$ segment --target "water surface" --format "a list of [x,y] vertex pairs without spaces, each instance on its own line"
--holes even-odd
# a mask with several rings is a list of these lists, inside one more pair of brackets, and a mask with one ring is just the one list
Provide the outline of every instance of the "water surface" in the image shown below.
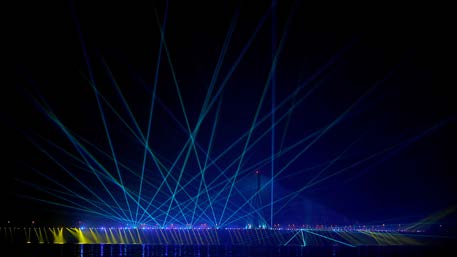
[[250,256],[254,257],[259,256],[274,257],[297,256],[333,256],[350,257],[373,256],[379,257],[428,256],[457,256],[455,248],[447,246],[380,246],[346,247],[342,246],[306,247],[293,246],[287,247],[258,247],[216,246],[165,246],[143,245],[128,245],[88,244],[83,245],[73,244],[65,244],[61,245],[49,244],[27,244],[25,245],[13,245],[5,246],[3,250],[9,254],[3,256],[52,257],[109,257],[113,256],[136,257],[161,256],[179,257],[183,256],[202,257],[220,257],[224,256],[241,257]]

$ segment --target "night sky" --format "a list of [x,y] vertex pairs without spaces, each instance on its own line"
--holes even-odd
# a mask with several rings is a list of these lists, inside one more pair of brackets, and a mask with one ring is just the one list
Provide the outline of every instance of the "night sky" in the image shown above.
[[[63,202],[38,188],[63,188],[38,174],[36,170],[72,188],[76,183],[36,147],[47,149],[78,177],[86,177],[65,155],[53,148],[51,142],[73,153],[78,154],[65,135],[45,114],[39,103],[46,105],[72,131],[108,152],[109,148],[94,91],[89,82],[92,75],[97,89],[130,124],[129,116],[107,72],[109,68],[144,133],[148,123],[149,111],[160,46],[160,25],[165,21],[165,39],[190,126],[195,127],[227,33],[233,23],[234,29],[215,86],[217,92],[228,73],[232,74],[204,122],[196,140],[207,149],[220,98],[220,113],[211,152],[215,157],[250,128],[266,84],[267,88],[259,113],[259,120],[272,109],[272,83],[266,83],[274,55],[273,46],[283,45],[277,57],[274,79],[276,107],[285,99],[290,99],[275,114],[275,118],[285,117],[275,128],[275,147],[278,152],[344,116],[319,138],[315,137],[275,160],[276,171],[287,165],[276,184],[277,196],[298,190],[322,170],[321,177],[332,174],[329,178],[300,192],[275,219],[279,222],[336,223],[340,222],[381,223],[414,222],[457,205],[455,148],[456,142],[455,71],[449,63],[454,60],[449,31],[438,21],[419,15],[390,12],[375,16],[371,9],[364,12],[318,12],[303,1],[280,1],[274,8],[274,19],[268,4],[240,1],[224,1],[212,4],[177,1],[148,3],[110,2],[95,4],[91,1],[57,1],[53,4],[37,3],[13,7],[6,38],[9,47],[4,49],[12,58],[9,64],[13,69],[2,87],[1,116],[2,167],[1,174],[2,225],[8,220],[28,224],[32,219],[43,223],[72,224],[92,217],[77,211],[44,203],[30,198]],[[165,160],[173,160],[188,138],[185,121],[167,56],[163,48],[151,130],[150,146]],[[141,145],[105,104],[104,109],[118,158],[137,171],[143,154]],[[271,155],[270,133],[246,154],[243,167],[248,167]],[[217,162],[222,167],[242,153],[243,144],[239,144]],[[252,142],[271,127],[271,117],[252,132]],[[270,162],[252,167],[261,170],[263,182],[270,175]],[[311,142],[315,142],[291,164],[287,163]],[[455,214],[451,214],[439,222],[456,223]],[[326,169],[326,165],[344,151],[344,157]],[[245,49],[246,51],[233,73],[231,69]],[[92,188],[101,189],[92,179],[85,182]],[[258,26],[258,31],[248,48],[244,48]],[[196,169],[195,159],[188,163],[188,170]],[[292,97],[293,92],[305,83],[305,87]],[[256,179],[246,177],[246,187]],[[90,62],[90,73],[84,54]],[[365,162],[350,166],[369,157]],[[226,174],[234,175],[233,169]]]

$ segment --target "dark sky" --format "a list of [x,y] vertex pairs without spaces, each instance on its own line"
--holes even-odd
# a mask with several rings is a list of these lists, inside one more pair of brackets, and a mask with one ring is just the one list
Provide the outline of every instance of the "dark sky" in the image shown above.
[[[234,19],[236,24],[216,85],[218,89],[266,13],[265,20],[224,89],[218,126],[212,152],[220,153],[250,127],[272,63],[272,28],[276,28],[275,37],[277,46],[285,33],[283,46],[277,60],[275,101],[278,105],[307,80],[310,84],[275,114],[277,119],[287,112],[294,102],[309,94],[276,128],[276,151],[294,144],[307,135],[330,124],[350,107],[349,112],[282,173],[278,179],[277,196],[298,190],[320,170],[308,170],[327,163],[348,148],[344,158],[322,172],[324,176],[351,167],[300,193],[286,209],[302,213],[303,209],[323,209],[317,215],[333,217],[334,213],[353,222],[414,221],[454,206],[457,202],[455,151],[456,140],[455,81],[452,65],[454,49],[450,41],[450,33],[442,20],[431,19],[414,11],[375,12],[376,8],[367,8],[360,12],[327,11],[302,2],[282,1],[277,5],[274,26],[266,3],[223,1],[209,5],[192,1],[170,1],[165,28],[165,39],[191,127],[195,125],[227,32]],[[124,117],[128,115],[109,78],[104,63],[109,67],[141,127],[145,132],[160,43],[159,23],[164,21],[166,2],[137,3],[108,1],[103,4],[90,1],[56,1],[56,3],[33,3],[13,7],[5,38],[9,44],[5,50],[10,57],[11,78],[2,88],[1,118],[2,124],[2,202],[6,204],[1,224],[7,219],[25,221],[37,219],[49,222],[73,222],[77,217],[74,211],[29,200],[26,196],[53,201],[61,201],[24,183],[31,182],[38,186],[56,188],[54,184],[36,173],[36,169],[70,187],[75,184],[27,138],[48,149],[45,138],[72,152],[77,153],[65,136],[43,113],[34,101],[46,102],[60,120],[75,133],[104,149],[109,150],[93,90],[88,82],[90,78],[82,46],[84,44],[97,88]],[[166,54],[163,50],[151,137],[153,148],[167,160],[173,160],[187,138],[170,113],[185,127],[185,121]],[[142,152],[139,144],[114,115],[107,114],[119,158],[135,169],[139,166]],[[245,167],[257,162],[270,154],[271,141],[268,135],[246,155]],[[203,124],[197,140],[207,147],[217,108],[216,103]],[[307,145],[303,144],[276,160],[276,169],[280,170]],[[271,84],[259,113],[260,119],[271,110]],[[241,154],[241,144],[219,161],[219,165],[223,166]],[[253,132],[253,141],[272,124],[267,122]],[[56,157],[71,167],[68,157],[55,153]],[[266,177],[269,173],[269,164],[258,165]],[[350,166],[374,154],[372,158],[357,165]],[[279,214],[278,219],[297,218]],[[332,222],[331,218],[321,218],[316,220]],[[195,162],[190,161],[189,169],[195,168]],[[85,176],[75,169],[74,176]]]

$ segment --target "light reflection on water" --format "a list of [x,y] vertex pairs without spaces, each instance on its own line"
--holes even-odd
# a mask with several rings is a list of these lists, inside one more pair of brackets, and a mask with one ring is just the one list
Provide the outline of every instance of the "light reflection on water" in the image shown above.
[[77,256],[82,257],[109,256],[139,257],[158,256],[168,256],[179,257],[183,256],[204,257],[215,256],[213,257],[226,256],[302,256],[303,252],[302,247],[267,248],[263,247],[231,247],[227,246],[223,247],[219,246],[165,246],[143,245],[128,245],[124,244],[120,245],[75,245],[77,252]]
[[356,248],[337,246],[315,247],[253,247],[221,246],[167,246],[145,245],[132,245],[122,244],[118,245],[98,244],[85,245],[71,244],[58,245],[52,244],[29,244],[25,245],[10,245],[3,248],[5,252],[14,253],[9,256],[40,257],[49,256],[62,257],[145,257],[153,256],[182,257],[186,256],[193,257],[249,257],[247,256],[255,257],[259,256],[272,257],[282,257],[303,256],[318,257],[325,256],[348,257],[375,256],[380,257],[415,256],[457,256],[455,249],[436,247],[402,246],[388,246],[356,247]]

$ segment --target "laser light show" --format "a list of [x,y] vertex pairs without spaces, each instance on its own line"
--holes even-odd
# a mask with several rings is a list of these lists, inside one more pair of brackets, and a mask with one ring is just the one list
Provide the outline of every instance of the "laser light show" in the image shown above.
[[[40,252],[58,256],[303,256],[375,256],[367,246],[401,249],[426,249],[413,247],[450,245],[456,239],[456,166],[454,161],[456,138],[455,78],[447,61],[451,58],[448,34],[426,29],[416,32],[384,24],[383,29],[360,29],[340,24],[335,15],[329,28],[320,29],[312,7],[305,1],[215,1],[211,3],[163,0],[133,3],[66,1],[55,3],[31,3],[28,8],[14,7],[15,18],[7,41],[13,44],[6,50],[12,53],[13,80],[2,89],[2,200],[3,206],[0,229],[2,245],[19,245],[16,252]],[[268,252],[236,252],[238,248],[263,249]],[[380,256],[388,256],[398,250],[385,250]]]

